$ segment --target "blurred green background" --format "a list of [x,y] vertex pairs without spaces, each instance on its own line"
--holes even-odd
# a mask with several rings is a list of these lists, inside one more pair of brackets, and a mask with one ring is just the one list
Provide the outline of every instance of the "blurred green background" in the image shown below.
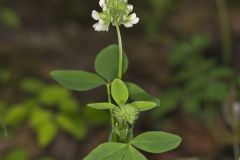
[[[145,155],[151,160],[233,160],[239,149],[240,129],[240,14],[240,0],[234,0],[140,0],[128,1],[135,6],[134,10],[140,18],[140,22],[131,29],[122,28],[124,48],[128,55],[130,63],[129,71],[124,78],[131,81],[135,81],[155,96],[159,97],[161,101],[161,107],[149,112],[142,114],[135,128],[137,134],[147,130],[161,130],[179,134],[183,139],[182,145],[174,151],[158,155]],[[92,101],[98,102],[106,99],[104,87],[86,93],[74,92],[65,89],[51,79],[48,72],[58,69],[80,69],[93,71],[94,58],[100,50],[110,44],[117,42],[115,30],[111,28],[109,32],[95,32],[92,26],[95,21],[90,17],[93,9],[100,10],[97,0],[90,1],[84,0],[43,0],[39,1],[19,0],[0,0],[0,110],[1,124],[5,123],[6,127],[0,127],[0,160],[80,160],[97,145],[107,140],[110,131],[109,116],[107,112],[97,111],[85,107],[86,103]],[[9,135],[4,136],[6,128]]]

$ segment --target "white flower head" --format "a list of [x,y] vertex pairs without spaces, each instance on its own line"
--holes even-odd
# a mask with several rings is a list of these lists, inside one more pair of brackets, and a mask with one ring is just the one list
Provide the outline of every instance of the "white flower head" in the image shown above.
[[133,26],[133,25],[138,23],[139,22],[139,18],[137,17],[135,13],[134,13],[130,15],[126,18],[126,19],[123,24],[124,24],[124,26],[128,28]]
[[100,7],[103,7],[104,3],[105,5],[105,0],[100,0],[99,3]]
[[96,31],[108,31],[109,25],[111,24],[114,26],[119,26],[123,24],[126,27],[131,27],[139,22],[139,19],[134,12],[132,15],[131,13],[133,10],[133,6],[129,4],[127,0],[100,0],[99,3],[100,7],[102,8],[102,12],[98,12],[94,10],[92,11],[92,15],[93,19],[98,21],[100,21],[93,25]]

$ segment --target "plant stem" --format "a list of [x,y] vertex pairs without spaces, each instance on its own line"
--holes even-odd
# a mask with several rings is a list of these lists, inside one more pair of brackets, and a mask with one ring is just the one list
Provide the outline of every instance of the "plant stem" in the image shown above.
[[7,129],[1,117],[0,116],[0,121],[2,128],[3,126],[4,136],[7,136]]
[[[112,134],[111,132],[112,140],[113,142],[117,142],[117,136],[114,130],[115,130],[115,122],[112,109],[110,109],[111,124],[112,128]],[[108,83],[107,86],[107,90],[108,102],[111,103],[111,94],[110,83]]]
[[111,96],[110,83],[108,83],[107,86],[107,92],[108,98],[108,102],[111,103]]
[[233,130],[233,148],[234,156],[235,160],[239,160],[240,156],[240,151],[239,140],[240,142],[239,135],[239,131],[240,121],[239,114],[234,111],[233,112],[233,122],[232,126]]
[[239,160],[240,156],[239,141],[239,133],[238,135],[239,131],[237,130],[238,128],[234,129],[233,130],[233,146],[234,156],[235,160]]
[[122,42],[121,33],[119,27],[120,26],[116,26],[117,34],[118,38],[119,50],[119,61],[118,74],[118,78],[121,79],[122,79],[122,73],[123,59],[123,55]]
[[229,22],[228,10],[227,5],[225,0],[216,0],[217,5],[219,14],[220,23],[222,38],[222,51],[223,49],[222,58],[223,62],[225,65],[229,65],[231,63],[232,55],[232,49],[231,34]]
[[[223,49],[222,47],[223,52],[222,55],[223,62],[225,65],[229,65],[231,63],[232,55],[232,49],[231,32],[229,22],[228,8],[225,0],[216,0],[218,8],[220,23],[221,27],[222,39],[222,43]],[[239,123],[235,124],[233,124],[233,129],[232,133],[233,137],[233,148],[234,156],[235,160],[239,160],[240,157],[239,141],[238,129]],[[233,120],[235,121],[233,122],[238,122],[239,120],[237,116],[236,117],[237,121]],[[235,114],[234,112],[233,115],[235,115]],[[235,119],[235,116],[234,116],[234,120]]]

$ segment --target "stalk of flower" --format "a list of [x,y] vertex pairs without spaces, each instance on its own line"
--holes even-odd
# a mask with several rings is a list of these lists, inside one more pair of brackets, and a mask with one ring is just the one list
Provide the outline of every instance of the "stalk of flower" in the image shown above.
[[[100,110],[110,110],[112,130],[108,143],[104,143],[100,145],[86,156],[83,160],[109,159],[114,160],[147,160],[136,148],[152,153],[162,153],[174,149],[182,142],[180,137],[169,133],[152,131],[144,133],[134,138],[133,133],[134,124],[136,121],[140,113],[154,108],[160,105],[160,100],[146,92],[145,90],[133,83],[127,83],[122,80],[122,74],[126,72],[128,64],[128,60],[126,54],[123,53],[122,44],[122,40],[120,30],[120,26],[131,27],[139,22],[139,19],[135,13],[132,13],[133,9],[133,6],[129,4],[127,0],[100,0],[99,4],[103,11],[99,12],[92,10],[92,17],[97,21],[93,26],[96,31],[108,31],[110,24],[116,28],[118,40],[118,45],[111,45],[103,49],[98,55],[95,61],[95,69],[97,74],[83,71],[55,71],[50,74],[60,83],[67,88],[79,91],[87,91],[103,85],[107,85],[107,92],[108,102],[91,103],[87,105],[88,107]],[[163,146],[160,144],[164,142]]]
[[[92,15],[93,19],[99,21],[93,25],[94,29],[97,31],[108,31],[109,29],[110,24],[111,24],[116,27],[117,34],[118,38],[119,48],[118,77],[120,80],[122,77],[122,67],[123,63],[122,42],[121,35],[120,31],[119,26],[123,25],[128,28],[131,27],[139,22],[139,18],[136,15],[136,13],[131,13],[133,10],[133,6],[129,4],[127,0],[100,0],[98,5],[102,8],[102,12],[98,12],[95,10],[92,11]],[[110,110],[111,117],[112,121],[112,126],[113,126],[120,124],[114,121],[120,120],[115,117],[115,119],[112,110]],[[124,109],[126,109],[126,107],[121,109],[118,113],[123,113]],[[121,121],[121,124],[123,124],[123,121]],[[117,134],[114,131],[113,134]],[[113,135],[114,138],[117,135]],[[112,127],[115,128],[119,128],[117,127]],[[121,134],[119,133],[119,135],[123,135]],[[116,111],[115,114],[116,116]]]

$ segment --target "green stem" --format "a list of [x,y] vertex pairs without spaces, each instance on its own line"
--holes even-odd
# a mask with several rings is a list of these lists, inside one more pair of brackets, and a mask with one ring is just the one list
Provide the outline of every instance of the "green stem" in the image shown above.
[[231,33],[230,29],[229,20],[228,10],[227,5],[225,0],[216,0],[219,14],[220,23],[222,38],[222,49],[223,51],[222,56],[223,62],[225,65],[229,65],[231,63],[232,55],[231,56],[232,50]]
[[4,136],[7,136],[7,129],[1,117],[0,118],[0,122],[3,128],[4,134]]
[[232,127],[233,125],[233,146],[234,156],[235,160],[239,160],[240,156],[240,150],[239,141],[240,141],[239,137],[239,133],[240,119],[238,114],[234,112],[233,113],[233,122]]
[[[107,86],[107,90],[108,102],[111,103],[111,94],[110,85],[108,82]],[[110,108],[111,120],[112,127],[114,127],[114,120],[112,112],[112,111]]]
[[116,26],[117,33],[118,37],[119,51],[119,61],[118,74],[118,78],[121,79],[122,79],[122,73],[123,59],[123,55],[122,42],[121,33],[119,27],[120,26]]
[[111,103],[111,96],[110,83],[108,83],[107,86],[107,92],[108,98],[108,102]]
[[234,156],[235,160],[239,160],[240,156],[239,141],[239,133],[238,135],[239,131],[236,129],[234,129],[233,132],[233,146]]
[[[113,142],[117,142],[117,136],[114,130],[115,130],[115,122],[112,109],[110,109],[111,122],[112,130],[111,137],[112,135],[112,140]],[[107,86],[107,90],[108,102],[111,103],[111,94],[110,83],[108,83]]]

